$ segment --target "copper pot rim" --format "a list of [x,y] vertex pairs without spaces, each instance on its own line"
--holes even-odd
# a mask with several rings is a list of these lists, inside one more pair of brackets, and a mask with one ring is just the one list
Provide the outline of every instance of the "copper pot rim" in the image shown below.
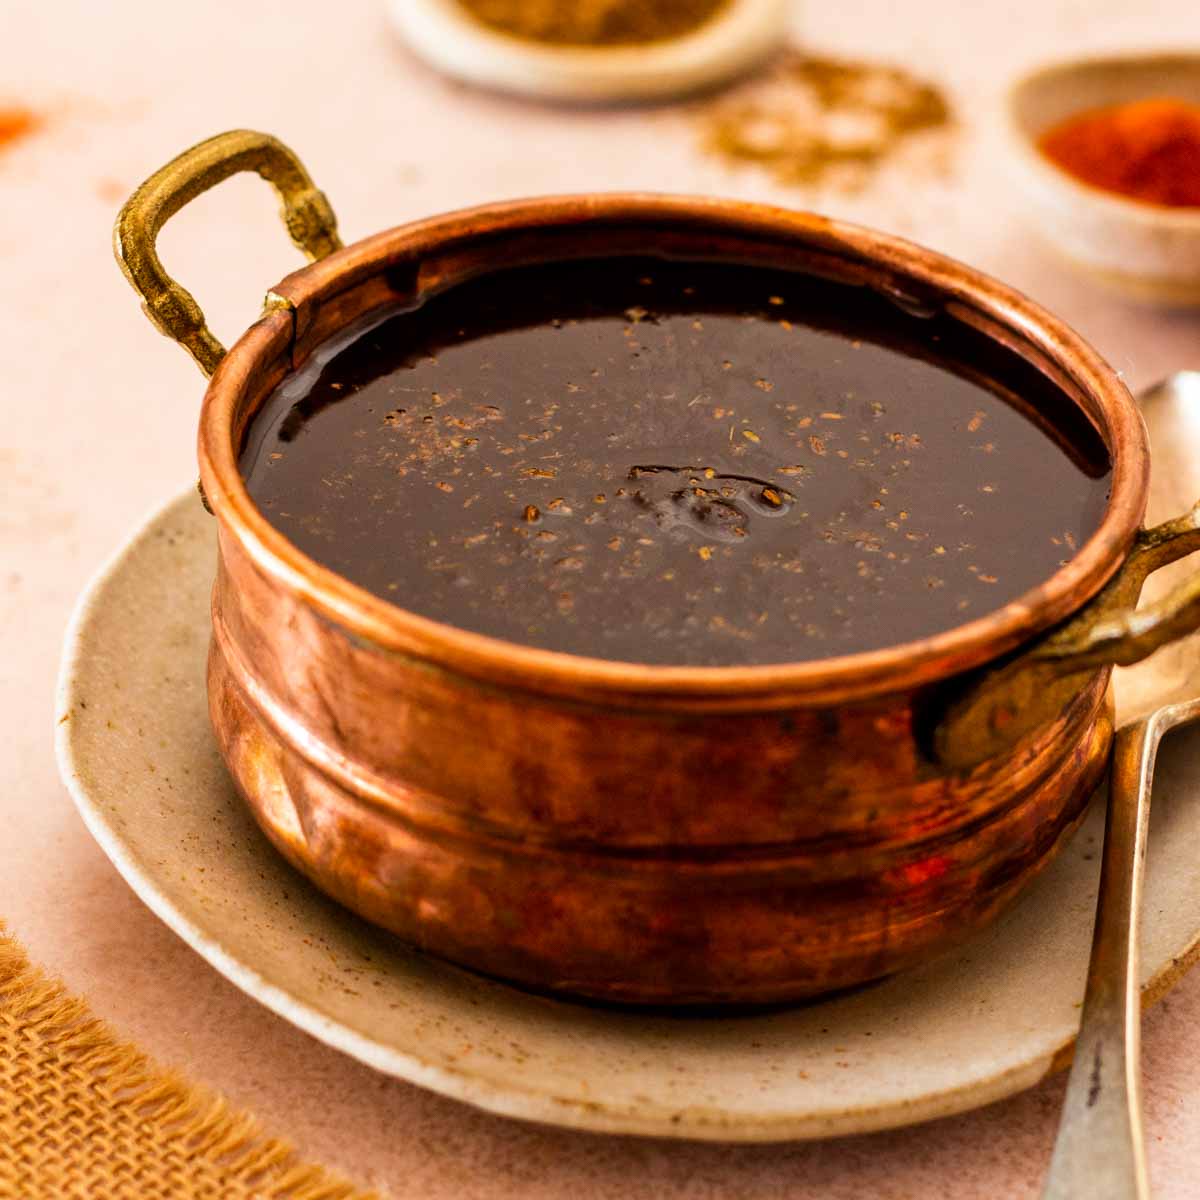
[[[462,674],[539,692],[646,702],[712,701],[756,707],[786,702],[836,703],[933,683],[995,659],[1063,621],[1096,594],[1120,566],[1143,517],[1148,489],[1149,442],[1136,403],[1116,373],[1079,333],[1026,296],[978,270],[902,238],[805,212],[735,200],[651,193],[620,192],[538,197],[482,205],[398,226],[364,238],[288,276],[268,294],[279,304],[235,342],[209,383],[201,415],[198,450],[204,491],[224,530],[236,537],[257,567],[348,634],[384,651],[413,657]],[[468,242],[482,235],[580,227],[592,222],[701,229],[817,246],[894,271],[1010,331],[1065,374],[1086,398],[1112,458],[1110,497],[1099,526],[1068,563],[1040,584],[987,615],[923,639],[852,655],[774,664],[712,667],[650,665],[561,653],[479,634],[411,612],[368,591],[309,557],[273,526],[252,500],[241,477],[234,437],[239,406],[256,379],[255,365],[284,331],[294,344],[309,308],[344,290],[347,277],[363,279],[459,241]]]

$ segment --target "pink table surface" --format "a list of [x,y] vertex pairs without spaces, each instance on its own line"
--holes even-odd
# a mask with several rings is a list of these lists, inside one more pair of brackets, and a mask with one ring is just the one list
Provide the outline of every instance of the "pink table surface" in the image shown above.
[[[731,173],[697,153],[691,119],[681,112],[561,112],[468,91],[432,75],[396,46],[376,0],[108,4],[10,4],[0,40],[0,102],[27,102],[51,114],[45,131],[0,155],[0,622],[4,651],[0,687],[0,914],[32,952],[145,1049],[249,1107],[310,1154],[395,1197],[670,1198],[1021,1197],[1036,1195],[1063,1094],[1061,1079],[976,1113],[904,1131],[810,1145],[729,1148],[581,1135],[491,1117],[378,1074],[311,1040],[245,997],[184,946],[138,902],[87,835],[58,779],[52,753],[52,697],[60,640],[73,600],[90,574],[143,512],[194,477],[193,436],[202,380],[182,353],[150,330],[109,255],[109,231],[117,203],[146,174],[191,142],[234,125],[270,129],[295,146],[332,199],[347,237],[475,201],[548,191],[631,188],[722,193],[823,209],[909,235],[1002,275],[1075,323],[1137,387],[1176,367],[1200,365],[1200,316],[1128,308],[1060,269],[1019,232],[994,131],[998,98],[1006,80],[1026,63],[1083,50],[1200,43],[1200,7],[1192,0],[996,0],[988,5],[852,0],[797,9],[796,37],[816,48],[906,61],[938,77],[952,93],[963,122],[953,173],[942,184],[894,175],[856,197],[778,190],[757,173]],[[164,257],[229,336],[252,318],[263,290],[295,264],[265,186],[240,178],[195,204],[163,236]],[[1160,1198],[1200,1196],[1194,1157],[1200,1138],[1200,973],[1185,981],[1144,1023],[1151,1171]]]

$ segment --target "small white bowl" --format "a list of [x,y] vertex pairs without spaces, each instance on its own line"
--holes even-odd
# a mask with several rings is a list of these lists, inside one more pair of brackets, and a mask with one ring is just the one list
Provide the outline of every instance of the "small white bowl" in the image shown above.
[[1200,305],[1200,209],[1171,208],[1138,202],[1083,183],[1053,164],[1036,146],[1041,135],[1063,119],[1085,110],[1157,96],[1169,96],[1200,104],[1200,54],[1166,53],[1089,58],[1040,68],[1018,79],[1008,91],[1007,125],[1024,213],[1034,232],[1076,266],[1130,298],[1175,304]]
[[608,47],[547,46],[495,31],[472,18],[456,0],[388,0],[392,23],[411,48],[441,71],[470,83],[544,99],[580,102],[660,100],[716,85],[744,72],[780,48],[787,30],[788,0],[733,0],[724,11],[688,35],[643,45]]

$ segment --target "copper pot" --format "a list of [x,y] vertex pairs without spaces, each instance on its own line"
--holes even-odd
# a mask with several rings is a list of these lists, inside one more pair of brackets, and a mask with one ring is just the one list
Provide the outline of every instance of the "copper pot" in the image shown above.
[[[1054,855],[1077,824],[1105,765],[1113,726],[1106,693],[1112,663],[1133,661],[1200,624],[1200,578],[1136,619],[1131,610],[1147,572],[1200,546],[1197,512],[1149,532],[1138,530],[1148,490],[1145,428],[1124,385],[1084,341],[1031,301],[963,265],[889,236],[792,211],[729,201],[630,194],[559,197],[486,206],[388,230],[341,249],[330,207],[291,153],[272,138],[240,131],[209,140],[175,160],[134,193],[117,222],[117,254],[152,318],[212,373],[201,416],[199,454],[203,492],[218,522],[220,550],[208,681],[213,728],[232,775],[267,835],[293,864],[342,903],[432,953],[523,985],[606,1000],[668,1005],[778,1002],[864,982],[926,958],[991,920]],[[506,643],[425,619],[379,599],[305,557],[254,506],[239,475],[237,452],[251,415],[286,375],[352,321],[504,263],[645,250],[731,256],[852,282],[940,310],[1006,344],[1054,379],[1104,437],[1113,461],[1111,500],[1096,534],[1052,577],[995,613],[919,642],[837,659],[753,667],[671,668],[595,660]],[[254,169],[279,189],[291,237],[317,261],[274,286],[260,319],[224,354],[191,297],[165,274],[153,249],[160,224],[204,188],[239,170]]]

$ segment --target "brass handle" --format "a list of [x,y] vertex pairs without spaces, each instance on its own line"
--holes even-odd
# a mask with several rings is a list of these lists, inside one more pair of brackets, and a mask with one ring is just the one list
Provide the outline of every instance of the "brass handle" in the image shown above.
[[1021,737],[1060,714],[1078,692],[1081,676],[1102,667],[1137,663],[1165,645],[1200,628],[1200,573],[1191,576],[1161,600],[1140,610],[1136,606],[1144,581],[1152,572],[1200,549],[1200,502],[1184,515],[1138,534],[1135,545],[1115,578],[1076,616],[1003,665],[987,669],[942,706],[932,737],[932,755],[942,766],[965,771],[1009,748]]
[[114,230],[114,252],[127,279],[143,299],[143,309],[159,331],[181,343],[208,377],[212,375],[226,350],[209,329],[196,299],[164,270],[154,244],[163,225],[187,203],[226,178],[243,171],[254,171],[271,183],[281,198],[283,218],[292,241],[313,261],[341,248],[332,209],[294,153],[272,136],[244,129],[217,135],[189,149],[157,171],[132,194],[119,213]]
[[1086,611],[1086,619],[1077,618],[1048,639],[1037,655],[1078,671],[1107,664],[1131,666],[1165,645],[1200,628],[1200,573],[1191,576],[1159,601],[1140,610],[1134,606],[1145,580],[1152,572],[1200,548],[1200,503],[1187,513],[1150,530],[1140,531],[1133,550],[1117,580],[1119,586],[1107,605],[1096,611],[1093,604]]

